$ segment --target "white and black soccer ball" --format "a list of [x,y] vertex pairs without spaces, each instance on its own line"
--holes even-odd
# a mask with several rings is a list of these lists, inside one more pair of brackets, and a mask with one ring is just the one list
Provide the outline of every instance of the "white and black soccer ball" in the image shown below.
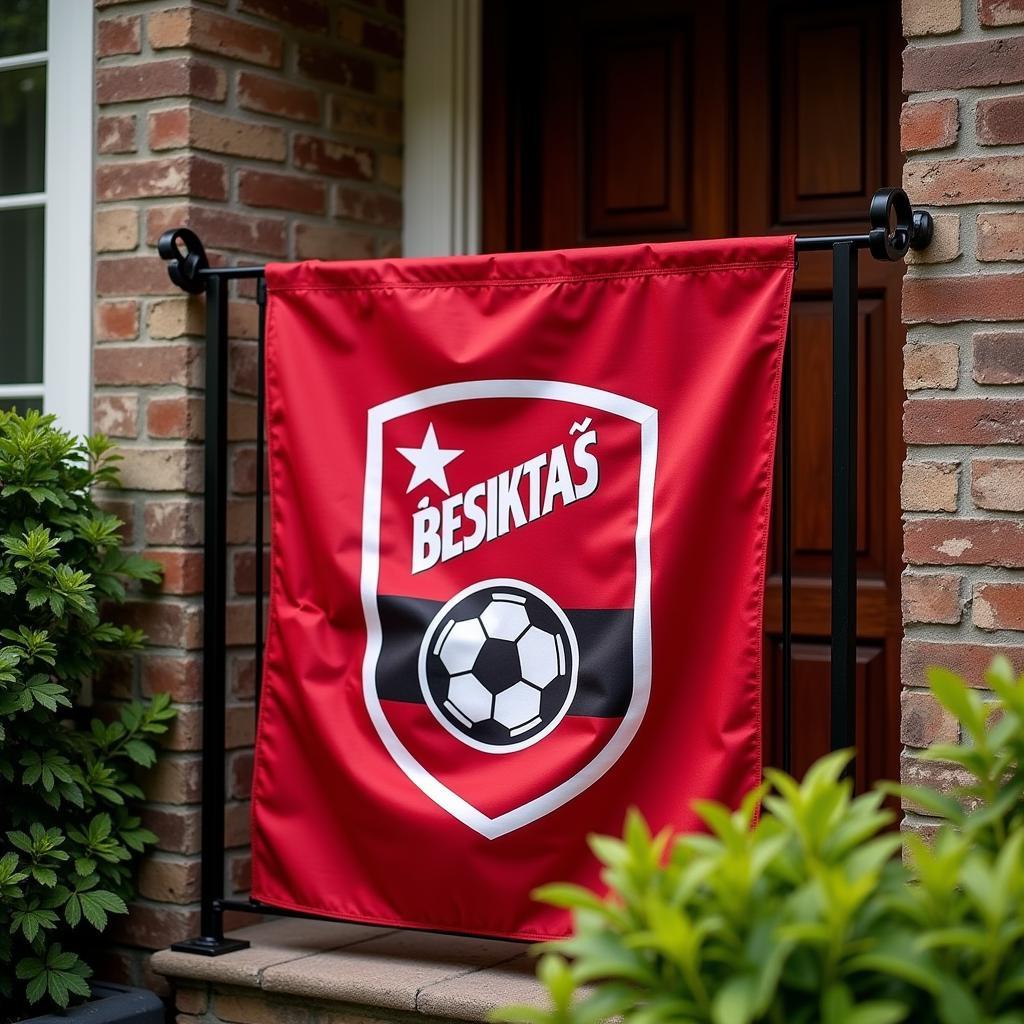
[[451,733],[474,748],[503,754],[529,745],[551,732],[563,718],[575,694],[579,651],[574,631],[563,610],[547,595],[531,585],[515,580],[488,580],[461,591],[438,612],[425,633],[420,652],[420,682],[425,699],[437,719]]

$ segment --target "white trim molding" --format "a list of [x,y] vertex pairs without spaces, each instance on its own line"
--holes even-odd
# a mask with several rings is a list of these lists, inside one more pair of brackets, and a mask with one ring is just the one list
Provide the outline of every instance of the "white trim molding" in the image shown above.
[[92,244],[94,21],[93,4],[74,0],[50,0],[48,22],[45,186],[44,302],[44,410],[58,414],[60,428],[79,434],[88,433],[90,424],[93,259]]
[[481,242],[480,168],[482,0],[411,0],[407,3],[404,90],[403,254],[407,256],[444,256],[479,253]]

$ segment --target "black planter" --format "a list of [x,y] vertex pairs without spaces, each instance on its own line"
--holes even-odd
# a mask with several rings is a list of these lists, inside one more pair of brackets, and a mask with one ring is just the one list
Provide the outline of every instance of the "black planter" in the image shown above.
[[73,1007],[59,1014],[48,1014],[25,1019],[21,1024],[105,1024],[164,1024],[165,1008],[160,999],[149,990],[105,983],[93,984],[93,996],[90,1001]]

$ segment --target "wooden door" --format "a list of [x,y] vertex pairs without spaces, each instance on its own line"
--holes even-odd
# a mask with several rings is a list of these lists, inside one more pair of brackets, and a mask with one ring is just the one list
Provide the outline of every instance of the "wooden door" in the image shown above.
[[[898,2],[870,0],[833,5],[814,0],[736,0],[720,4],[689,0],[596,0],[551,4],[489,0],[484,6],[484,244],[488,251],[773,233],[821,234],[864,231],[872,190],[901,181],[898,143],[900,27]],[[861,255],[860,324],[857,743],[859,785],[898,773],[901,529],[899,502],[902,406],[900,296],[901,265],[882,264]],[[830,259],[828,254],[803,254],[796,279],[791,331],[794,409],[794,646],[791,759],[797,773],[828,748],[831,434]],[[765,615],[766,758],[781,764],[780,551],[775,523]]]

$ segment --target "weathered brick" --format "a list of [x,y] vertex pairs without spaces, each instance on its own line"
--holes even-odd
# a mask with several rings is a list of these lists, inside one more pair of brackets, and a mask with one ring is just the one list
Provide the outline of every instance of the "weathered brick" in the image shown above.
[[1024,95],[979,99],[976,108],[976,135],[978,142],[984,145],[1019,144],[1024,143]]
[[122,622],[145,631],[150,644],[154,646],[182,648],[186,650],[197,650],[201,644],[201,608],[199,604],[174,600],[130,600],[116,610],[115,617]]
[[[235,593],[241,595],[250,595],[255,593],[255,574],[256,558],[254,550],[249,549],[235,552],[232,558],[232,578]],[[268,588],[269,576],[269,552],[264,552],[263,559],[263,582],[264,590]]]
[[978,0],[978,13],[981,24],[985,26],[999,26],[1020,24],[1024,23],[1024,0]]
[[901,673],[905,686],[926,686],[926,668],[934,666],[943,667],[960,674],[972,686],[983,688],[985,672],[994,657],[1001,654],[1007,656],[1018,673],[1024,672],[1024,646],[1015,647],[1004,644],[976,644],[957,641],[947,642],[937,642],[905,638],[902,644],[902,668]]
[[185,859],[165,856],[150,856],[141,863],[138,876],[138,890],[141,897],[164,903],[189,903],[199,899],[200,865],[198,859]]
[[153,654],[147,653],[139,659],[141,671],[141,686],[143,694],[149,696],[159,693],[168,693],[176,703],[194,703],[202,699],[202,661],[196,656]]
[[901,507],[907,511],[956,511],[959,475],[958,463],[922,462],[909,460],[904,463],[901,487]]
[[400,108],[346,95],[334,95],[330,98],[328,110],[328,127],[333,132],[363,135],[389,142],[400,143],[402,139],[402,117]]
[[147,799],[153,802],[178,806],[197,803],[201,796],[201,758],[195,755],[176,755],[166,754],[157,760],[157,765],[144,776],[143,786]]
[[954,624],[959,622],[961,617],[960,585],[961,577],[955,574],[917,574],[905,573],[902,578],[902,613],[903,623],[937,623]]
[[196,1015],[203,1014],[207,1009],[209,1000],[206,989],[184,987],[180,981],[176,981],[175,1006],[179,1012]]
[[373,192],[338,184],[335,189],[335,216],[375,226],[379,226],[397,230],[402,225],[402,203],[400,197],[380,192]]
[[137,248],[139,239],[138,212],[135,208],[98,209],[95,218],[94,244],[97,252],[117,252],[130,251]]
[[1010,84],[1024,81],[1024,35],[977,41],[970,41],[928,46],[908,46],[903,52],[903,91],[909,93],[943,89],[952,89]]
[[1024,399],[973,398],[969,399],[930,399],[913,399],[904,404],[904,439],[910,444],[1024,444]]
[[910,249],[905,259],[908,264],[934,264],[951,262],[961,255],[960,224],[960,213],[947,213],[933,213],[933,237],[927,248],[919,251]]
[[312,79],[329,82],[366,93],[374,93],[376,83],[376,69],[373,62],[338,49],[312,44],[300,44],[298,48],[297,66],[301,73]]
[[147,216],[146,236],[148,244],[154,244],[163,232],[178,225],[188,227],[197,232],[207,246],[223,249],[257,253],[272,256],[284,257],[287,252],[286,224],[285,219],[198,206],[191,204],[185,206],[162,206],[149,209]]
[[902,109],[900,119],[901,149],[905,152],[926,151],[950,147],[956,143],[959,127],[958,99],[954,98],[939,99],[905,103]]
[[185,336],[203,336],[205,332],[205,310],[202,299],[198,295],[158,300],[150,305],[147,318],[147,329],[150,337],[154,340],[179,338]]
[[247,845],[250,840],[250,823],[251,807],[248,801],[228,803],[225,808],[225,848]]
[[201,550],[191,549],[179,550],[147,549],[146,556],[159,563],[163,570],[163,580],[160,588],[166,593],[180,595],[198,594],[203,590],[203,554]]
[[374,154],[372,150],[324,138],[303,134],[296,134],[293,139],[292,159],[295,167],[332,176],[368,181],[374,178]]
[[402,31],[398,26],[373,20],[354,10],[344,7],[339,9],[337,26],[339,37],[355,46],[378,53],[385,56],[401,59],[404,51],[404,39]]
[[320,122],[320,99],[317,90],[296,85],[284,80],[244,71],[239,73],[237,84],[237,97],[239,106],[244,109],[304,122],[316,123]]
[[147,30],[149,42],[153,49],[188,48],[274,68],[281,66],[283,46],[280,32],[194,7],[182,7],[176,9],[152,12],[149,16]]
[[133,448],[122,449],[123,460],[119,465],[122,486],[127,489],[158,491],[177,491],[181,490],[197,493],[202,489],[202,468],[201,450],[177,447],[151,448]]
[[175,853],[192,854],[201,851],[201,813],[198,809],[170,808],[149,806],[142,809],[142,822],[145,827],[150,829],[158,836],[157,849]]
[[176,438],[197,441],[203,439],[203,403],[201,399],[182,395],[182,396],[150,399],[146,411],[147,433],[151,438]]
[[[250,498],[229,498],[227,509],[227,538],[229,544],[250,544],[255,541],[256,533],[255,503]],[[263,530],[263,539],[265,543],[269,542],[270,536],[269,505],[265,502],[264,507]]]
[[973,377],[979,384],[1005,384],[1024,383],[1024,331],[975,332],[972,339],[973,355]]
[[926,389],[956,389],[959,377],[959,346],[955,343],[909,343],[904,348],[904,386],[907,391]]
[[256,432],[256,406],[255,402],[230,401],[228,406],[227,427],[227,437],[229,441],[248,441],[255,440]]
[[166,733],[161,738],[162,749],[180,752],[197,751],[202,750],[202,712],[201,707],[194,705],[188,705],[177,709],[178,713]]
[[145,540],[148,544],[193,545],[201,544],[203,539],[202,503],[197,500],[161,500],[146,501],[144,517]]
[[977,215],[977,256],[980,261],[1024,260],[1024,213],[1016,212],[987,212]]
[[295,254],[298,259],[327,259],[332,260],[369,258],[374,255],[374,236],[345,228],[326,225],[299,223],[295,229]]
[[277,162],[284,161],[286,154],[286,136],[282,129],[274,126],[227,117],[194,107],[183,107],[156,111],[149,114],[149,130],[150,148],[159,151],[182,148],[196,149],[223,154]]
[[213,1012],[219,1020],[241,1024],[315,1024],[310,1009],[299,1004],[268,1002],[265,996],[253,996],[215,992],[213,998]]
[[237,893],[247,893],[251,888],[251,856],[248,852],[231,855],[228,860],[228,874],[233,891]]
[[115,154],[132,153],[136,151],[136,115],[105,115],[97,118],[97,151],[101,154]]
[[112,922],[110,933],[113,940],[152,950],[161,949],[176,941],[182,940],[197,933],[199,926],[199,911],[165,905],[134,902],[129,905],[129,914],[116,916]]
[[305,31],[326,33],[330,26],[330,16],[325,0],[239,0],[239,10],[267,18]]
[[128,384],[137,385],[175,384],[185,386],[197,386],[201,381],[201,349],[197,344],[178,343],[162,345],[103,346],[94,352],[93,375],[95,384],[124,385]]
[[99,19],[96,26],[96,56],[101,58],[120,54],[137,54],[141,52],[141,16],[130,16]]
[[901,698],[901,742],[908,747],[923,748],[939,743],[956,743],[959,739],[959,726],[955,718],[941,706],[932,694],[925,692],[905,691]]
[[166,265],[155,255],[138,255],[101,259],[96,261],[96,292],[102,296],[130,296],[150,294],[167,294],[178,290],[167,275]]
[[93,429],[100,433],[119,438],[135,438],[138,434],[138,397],[134,395],[104,395],[94,395],[92,405]]
[[933,323],[945,323],[969,320],[988,321],[1024,319],[1024,273],[1011,274],[992,274],[918,278],[907,277],[904,281],[903,294],[903,318],[906,323],[926,322]]
[[1024,512],[1024,459],[1008,459],[974,458],[971,464],[971,495],[975,506],[986,509],[1002,511]]
[[912,565],[991,565],[1012,568],[1024,568],[1024,523],[992,519],[978,520],[958,518],[930,518],[906,522],[904,529],[904,560]]
[[139,336],[139,303],[134,300],[116,300],[96,302],[94,319],[96,339],[99,342],[132,340]]
[[225,719],[225,744],[227,749],[234,750],[253,746],[255,740],[256,722],[255,708],[251,705],[231,705],[226,708]]
[[255,695],[255,659],[250,655],[235,654],[230,657],[228,663],[228,672],[230,693],[234,699],[245,700],[252,699]]
[[1024,155],[1011,154],[937,160],[910,160],[904,166],[904,186],[914,204],[927,204],[943,206],[985,202],[1024,202]]
[[1003,583],[979,582],[973,586],[972,619],[975,626],[986,631],[994,631],[1003,629],[1016,630],[1024,630],[1024,583]]
[[190,97],[223,102],[227,89],[227,79],[223,68],[189,57],[155,61],[138,64],[101,68],[96,73],[95,88],[96,102],[100,105],[172,97]]
[[207,199],[222,200],[227,198],[227,172],[221,162],[193,155],[180,155],[141,161],[99,165],[96,171],[96,194],[99,201],[107,201],[139,198],[188,196]]
[[902,16],[903,34],[907,37],[951,33],[960,28],[961,22],[960,0],[902,0]]
[[229,760],[228,777],[229,793],[231,797],[238,799],[248,799],[252,788],[253,756],[252,751],[243,751],[231,755]]
[[313,179],[290,174],[283,174],[244,169],[238,173],[238,196],[240,201],[248,206],[286,210],[322,216],[326,210],[326,187],[324,183]]

